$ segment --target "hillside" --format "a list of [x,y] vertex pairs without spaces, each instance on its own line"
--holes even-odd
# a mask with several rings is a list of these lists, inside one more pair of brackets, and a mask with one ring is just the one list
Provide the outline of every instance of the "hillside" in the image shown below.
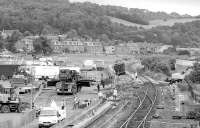
[[[187,15],[180,15],[176,13],[169,14],[162,12],[151,12],[147,10],[137,9],[129,9],[124,7],[99,5],[86,2],[87,3],[71,3],[67,0],[0,0],[0,30],[7,29],[17,29],[25,35],[46,34],[67,34],[69,38],[78,37],[82,37],[88,39],[99,39],[107,44],[117,44],[123,42],[131,41],[136,42],[142,42],[146,41],[148,42],[155,43],[172,44],[178,46],[193,46],[198,47],[200,42],[200,21],[193,21],[192,17]],[[148,26],[150,29],[143,29],[136,27],[138,24],[144,26]],[[188,22],[186,23],[179,23],[173,24],[178,21],[179,22]],[[165,26],[153,27],[160,25],[169,25]],[[14,45],[12,44],[15,40],[11,42],[10,46]]]
[[150,29],[154,27],[161,26],[172,26],[176,23],[185,23],[194,21],[199,20],[200,20],[200,18],[177,18],[165,20],[150,20],[148,25],[143,25],[135,23],[134,23],[121,19],[109,16],[108,16],[109,18],[112,22],[122,24],[126,26],[139,27],[141,27],[145,29]]

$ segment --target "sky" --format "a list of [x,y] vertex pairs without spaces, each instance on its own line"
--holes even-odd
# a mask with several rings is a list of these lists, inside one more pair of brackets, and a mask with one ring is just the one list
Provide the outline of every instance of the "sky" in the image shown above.
[[99,4],[108,5],[113,5],[126,7],[131,8],[147,9],[151,11],[157,12],[158,11],[163,11],[168,13],[175,12],[176,12],[180,14],[188,14],[193,16],[200,15],[200,0],[69,0],[72,2],[83,2],[87,1]]

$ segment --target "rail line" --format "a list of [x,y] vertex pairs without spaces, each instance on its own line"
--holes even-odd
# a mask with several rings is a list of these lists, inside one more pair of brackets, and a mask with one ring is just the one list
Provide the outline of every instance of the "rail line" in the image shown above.
[[[145,93],[145,95],[142,101],[135,110],[127,119],[120,127],[121,128],[129,128],[129,126],[133,127],[134,126],[136,128],[145,128],[145,124],[147,123],[147,118],[151,112],[155,104],[157,97],[158,93],[157,95],[157,90],[154,86],[152,82],[151,84],[151,81],[148,80],[150,84],[151,85],[152,85],[155,90],[155,96],[152,98],[148,95],[149,87],[147,89]],[[148,98],[151,103],[149,105],[145,115],[142,116],[144,117],[140,120],[139,121],[135,120],[135,117],[140,116],[140,114],[143,109],[142,107],[146,104],[143,103],[147,103],[143,101]],[[145,76],[144,78],[146,79]]]
[[[112,108],[107,111],[106,113],[101,115],[96,119],[85,127],[89,128],[96,128],[94,127],[98,126],[98,128],[104,128],[108,126],[109,124],[110,126],[110,122],[115,119],[115,118],[130,102],[131,101],[126,101],[122,103],[119,104],[121,105],[117,105],[117,107],[113,109]],[[132,83],[126,81],[127,84],[131,84],[132,85],[128,87],[125,89],[126,88],[122,88],[126,90],[127,88],[133,88],[133,82],[130,82]],[[103,88],[104,91],[109,91],[113,89],[114,88],[111,88],[107,89],[104,90]],[[138,95],[139,102],[141,102],[139,98],[140,98]],[[133,95],[134,97],[134,94],[130,94]],[[124,79],[123,81],[125,81]]]
[[[127,104],[126,104],[120,108],[117,112],[108,119],[106,120],[108,121],[106,121],[102,124],[99,126],[97,127],[101,128],[105,128],[106,126],[106,125],[110,124],[110,123],[122,110]],[[143,93],[145,94],[143,99],[141,99],[139,95],[136,95],[139,102],[139,106],[141,106],[145,99],[148,95],[147,96],[148,89],[148,87]],[[135,115],[134,114],[136,111],[134,113],[133,112],[129,118],[131,118]],[[139,109],[139,107],[136,108]],[[126,122],[127,124],[127,121]]]
[[[112,110],[111,111],[109,110],[105,113],[107,114],[102,115],[97,119],[87,126],[87,128],[90,127],[88,128],[92,128],[96,126],[96,124],[98,124],[98,128],[104,128],[109,126],[110,122],[112,122],[112,120],[114,120],[117,115],[120,114],[125,106],[128,106],[126,105],[130,102],[127,102],[123,104],[117,111],[113,112],[111,112]],[[135,111],[136,112],[133,112],[126,122],[124,124],[128,123],[130,122],[130,118],[131,120],[137,111],[138,110],[140,109],[145,101],[146,98],[148,98],[148,94],[147,94],[149,90],[149,88],[145,88],[147,89],[142,93],[143,96],[136,95],[139,102],[139,105]],[[132,87],[133,89],[133,86],[134,85],[127,87],[130,88]],[[141,98],[142,97],[144,98]]]

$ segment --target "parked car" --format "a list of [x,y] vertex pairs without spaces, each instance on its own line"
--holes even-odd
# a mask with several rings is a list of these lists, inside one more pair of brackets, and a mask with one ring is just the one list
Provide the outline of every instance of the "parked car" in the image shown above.
[[153,115],[152,118],[158,119],[159,117],[160,119],[160,115],[157,113]]

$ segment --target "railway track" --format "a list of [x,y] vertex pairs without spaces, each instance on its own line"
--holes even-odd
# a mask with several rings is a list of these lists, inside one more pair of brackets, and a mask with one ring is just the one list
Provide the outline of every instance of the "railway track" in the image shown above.
[[[122,112],[125,107],[129,104],[130,104],[130,101],[126,98],[122,98],[120,102],[116,103],[119,104],[113,108],[113,107],[105,112],[106,113],[99,116],[99,117],[86,126],[84,127],[87,128],[94,128],[98,127],[99,128],[103,128],[108,127],[109,124],[114,120],[116,116],[118,116],[119,113]],[[124,78],[124,76],[119,78],[121,83],[118,83],[118,85],[123,86],[123,91],[128,89],[133,88],[133,84],[132,86],[129,85],[134,83],[127,82],[131,79],[128,79]],[[102,89],[104,93],[108,92],[112,92],[113,88],[108,88],[110,89]],[[135,96],[134,95],[133,91],[132,93],[128,93],[129,96],[131,97]],[[119,92],[120,98],[121,96],[124,97],[124,95],[122,96],[121,93],[122,89],[120,89],[121,91]],[[123,83],[122,85],[122,81],[127,81],[125,82],[127,83],[125,87],[124,85],[125,83]],[[125,77],[127,77],[126,75]]]
[[[117,118],[117,117],[130,102],[130,101],[127,100],[126,102],[122,103],[122,105],[116,106],[119,108],[112,110],[114,109],[109,110],[104,114],[103,114],[97,119],[92,122],[85,127],[89,128],[94,128],[98,127],[99,128],[103,128],[111,126],[110,123],[111,122],[116,121],[115,118]],[[148,97],[150,99],[148,96],[149,90],[149,88],[145,88],[147,89],[141,93],[140,93],[136,95],[137,99],[136,97],[138,104],[139,104],[137,108],[130,116],[126,122],[127,123],[131,122],[130,121],[130,119],[132,119],[136,112],[142,107],[144,107],[143,103],[147,102]],[[130,91],[128,90],[132,88],[134,89],[133,82],[132,84],[131,82],[132,86],[128,85],[129,86],[124,88],[126,88],[126,91]],[[133,91],[131,95],[134,96],[135,94],[134,95]],[[133,99],[134,98],[130,99],[133,100]],[[146,107],[148,107],[147,104]],[[136,102],[135,104],[137,104]],[[147,118],[146,116],[145,118]]]
[[[145,93],[145,94],[144,98],[143,98],[138,106],[131,114],[126,120],[120,127],[121,128],[144,128],[149,125],[149,121],[147,121],[147,119],[151,112],[156,102],[157,96],[157,90],[151,82],[149,80],[149,84],[152,86],[154,90],[149,90],[152,88],[148,87],[147,89]],[[155,91],[155,93],[152,97],[151,95],[152,91]]]
[[95,120],[91,123],[84,127],[87,128],[98,128],[96,127],[100,128],[104,128],[107,127],[107,126],[110,122],[111,121],[113,120],[115,116],[125,108],[126,105],[127,107],[128,102],[125,102],[125,103],[115,108],[112,108],[106,112],[106,113],[102,115],[97,119]]

